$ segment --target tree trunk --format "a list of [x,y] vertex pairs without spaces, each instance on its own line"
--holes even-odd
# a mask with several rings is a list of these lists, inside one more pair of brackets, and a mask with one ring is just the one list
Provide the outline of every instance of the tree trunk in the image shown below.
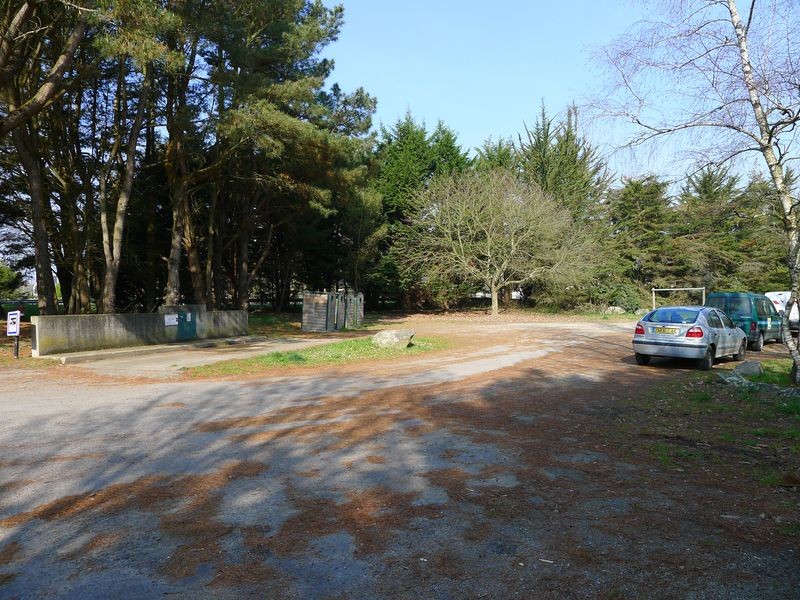
[[498,299],[499,293],[498,287],[496,283],[492,282],[491,285],[491,312],[492,316],[499,316],[499,303]]
[[[154,311],[158,303],[157,272],[160,268],[160,254],[156,247],[157,239],[156,233],[157,203],[155,193],[146,193],[146,238],[147,242],[145,258],[146,272],[144,276],[144,305],[145,311],[150,312]],[[153,82],[155,76],[154,69],[150,69],[150,96],[148,100],[148,107],[149,111],[145,131],[144,165],[153,166],[158,160],[156,153],[156,111],[155,92]]]
[[186,174],[189,166],[184,163],[187,159],[184,149],[183,134],[175,123],[170,123],[170,140],[167,144],[165,166],[171,197],[173,221],[168,262],[168,270],[165,297],[165,304],[171,306],[179,304],[181,295],[180,284],[180,260],[183,247],[184,229],[186,221],[184,214],[184,208],[187,204],[187,197],[189,192]]
[[216,213],[212,216],[216,220],[215,235],[213,239],[208,241],[210,245],[213,241],[213,252],[211,270],[211,285],[214,292],[215,299],[214,304],[214,308],[220,308],[225,304],[226,296],[226,288],[223,282],[223,258],[225,250],[225,227],[227,206],[227,202],[223,201],[218,203]]
[[243,226],[239,233],[239,246],[237,272],[237,297],[239,310],[248,310],[249,306],[249,229]]
[[182,197],[182,213],[184,221],[184,234],[183,238],[184,244],[194,296],[194,303],[207,306],[208,302],[202,264],[199,253],[190,212],[188,192]]
[[180,261],[182,248],[183,230],[183,225],[184,221],[182,213],[182,204],[173,197],[172,208],[172,231],[170,241],[170,251],[167,263],[167,281],[165,293],[165,304],[169,306],[174,306],[180,303]]
[[288,264],[282,279],[279,300],[276,308],[276,312],[279,312],[285,308],[288,304],[292,275],[292,271]]
[[18,127],[12,131],[12,137],[28,181],[28,190],[31,202],[31,217],[35,257],[36,283],[39,311],[40,315],[53,315],[58,314],[55,289],[48,240],[48,234],[45,213],[45,203],[49,201],[46,193],[39,160],[34,149],[32,136],[26,127]]
[[75,54],[80,43],[83,39],[87,26],[87,18],[82,16],[78,21],[67,40],[61,55],[57,58],[47,77],[33,96],[19,106],[10,106],[6,117],[0,120],[0,139],[6,135],[29,122],[55,98],[63,86],[63,76],[71,65]]
[[[177,305],[180,300],[180,261],[187,215],[185,209],[188,205],[188,197],[191,183],[189,179],[189,166],[186,147],[185,132],[187,113],[187,96],[189,83],[194,69],[199,40],[195,36],[188,45],[189,54],[180,72],[171,74],[168,81],[166,108],[166,126],[169,138],[166,149],[165,167],[171,195],[173,220],[168,263],[168,272],[165,299],[166,305]],[[172,51],[184,52],[187,50],[186,41],[170,36],[168,45]]]
[[156,248],[156,202],[153,194],[149,194],[146,234],[147,246],[145,259],[146,269],[144,276],[144,307],[147,312],[152,312],[156,307],[158,303],[158,298],[156,270],[160,268],[159,254]]
[[[116,287],[121,264],[122,246],[126,217],[134,183],[136,160],[136,148],[143,123],[149,96],[149,88],[151,80],[148,73],[149,69],[145,67],[144,76],[139,98],[139,104],[136,115],[130,129],[126,149],[126,154],[119,194],[114,215],[113,228],[109,228],[104,197],[100,208],[104,215],[100,222],[103,228],[103,242],[105,261],[105,270],[101,303],[103,312],[109,314],[116,310]],[[119,116],[124,123],[127,111],[123,108]],[[116,134],[121,135],[124,126],[121,122]],[[125,68],[124,60],[121,59],[119,68],[124,72]],[[122,93],[122,102],[127,103],[126,94]],[[119,83],[124,88],[124,80]]]
[[85,267],[81,253],[77,253],[73,258],[73,281],[71,293],[72,312],[78,314],[88,313],[90,307],[89,290]]
[[72,298],[71,296],[72,292],[74,279],[69,260],[64,256],[54,256],[54,261],[56,280],[58,287],[61,291],[61,297],[65,308],[68,313]]
[[[68,249],[71,257],[65,257],[66,261],[70,263],[70,271],[71,275],[68,289],[59,273],[59,278],[61,285],[62,295],[68,314],[78,314],[86,312],[89,305],[88,292],[88,284],[86,280],[86,272],[83,260],[84,255],[85,239],[89,232],[81,232],[78,221],[76,207],[78,203],[77,194],[73,194],[67,201],[62,211],[66,215],[65,224],[68,229],[64,239],[69,241]],[[69,292],[69,301],[67,304],[66,297]]]
[[[798,236],[798,224],[791,192],[786,183],[783,167],[774,149],[772,134],[766,113],[764,109],[752,65],[749,52],[748,31],[739,14],[736,0],[726,0],[735,34],[740,58],[744,84],[748,94],[760,135],[760,149],[781,202],[784,218],[784,229],[787,236],[789,250],[787,263],[789,268],[791,284],[791,292],[789,305],[797,301],[800,278],[798,257],[800,253],[800,240]],[[788,333],[788,316],[791,306],[787,306],[784,319],[784,343],[789,351],[793,361],[791,379],[794,384],[800,384],[800,335],[795,343]]]
[[211,200],[207,232],[207,250],[205,266],[205,272],[206,294],[210,309],[214,309],[218,306],[217,292],[215,285],[215,275],[214,273],[216,264],[215,257],[217,246],[217,223],[218,203],[220,192],[218,185],[213,185],[211,191]]

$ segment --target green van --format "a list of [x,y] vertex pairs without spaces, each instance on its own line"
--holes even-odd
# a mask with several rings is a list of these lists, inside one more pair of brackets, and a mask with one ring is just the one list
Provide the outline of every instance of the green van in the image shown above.
[[722,310],[746,333],[751,349],[757,351],[762,349],[764,342],[772,340],[781,341],[781,318],[775,309],[772,302],[764,295],[747,292],[715,292],[708,295],[705,304]]

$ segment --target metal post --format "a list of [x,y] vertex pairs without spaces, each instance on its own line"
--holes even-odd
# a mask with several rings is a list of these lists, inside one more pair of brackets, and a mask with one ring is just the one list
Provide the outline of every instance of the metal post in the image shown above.
[[651,288],[652,298],[652,309],[655,310],[656,306],[655,288]]
[[706,290],[705,286],[703,287],[702,288],[702,305],[705,306],[706,298]]
[[19,336],[15,336],[14,340],[13,353],[13,358],[15,359],[19,359]]

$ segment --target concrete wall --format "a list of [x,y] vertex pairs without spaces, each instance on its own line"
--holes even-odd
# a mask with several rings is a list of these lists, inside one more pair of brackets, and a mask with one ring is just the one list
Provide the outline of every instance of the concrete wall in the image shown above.
[[172,342],[246,335],[248,331],[248,316],[246,311],[216,311],[202,312],[180,311],[181,326],[171,324],[178,313],[166,314],[59,315],[31,317],[32,329],[32,353],[34,357],[60,353],[168,343]]
[[334,329],[331,319],[331,300],[334,294],[328,293],[303,292],[303,306],[301,327],[302,331],[315,332],[321,332],[330,331]]
[[360,292],[357,294],[346,296],[345,322],[344,327],[349,329],[362,327],[364,319],[364,294]]
[[321,332],[332,331],[347,328],[359,328],[363,322],[364,302],[363,293],[355,294],[346,294],[339,292],[311,292],[305,291],[303,297],[302,330],[312,332]]

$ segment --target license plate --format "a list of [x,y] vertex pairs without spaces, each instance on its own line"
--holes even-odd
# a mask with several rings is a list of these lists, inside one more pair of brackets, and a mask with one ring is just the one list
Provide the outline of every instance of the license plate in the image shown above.
[[667,334],[674,335],[678,332],[678,328],[664,327],[655,327],[654,329],[654,333],[659,334]]

